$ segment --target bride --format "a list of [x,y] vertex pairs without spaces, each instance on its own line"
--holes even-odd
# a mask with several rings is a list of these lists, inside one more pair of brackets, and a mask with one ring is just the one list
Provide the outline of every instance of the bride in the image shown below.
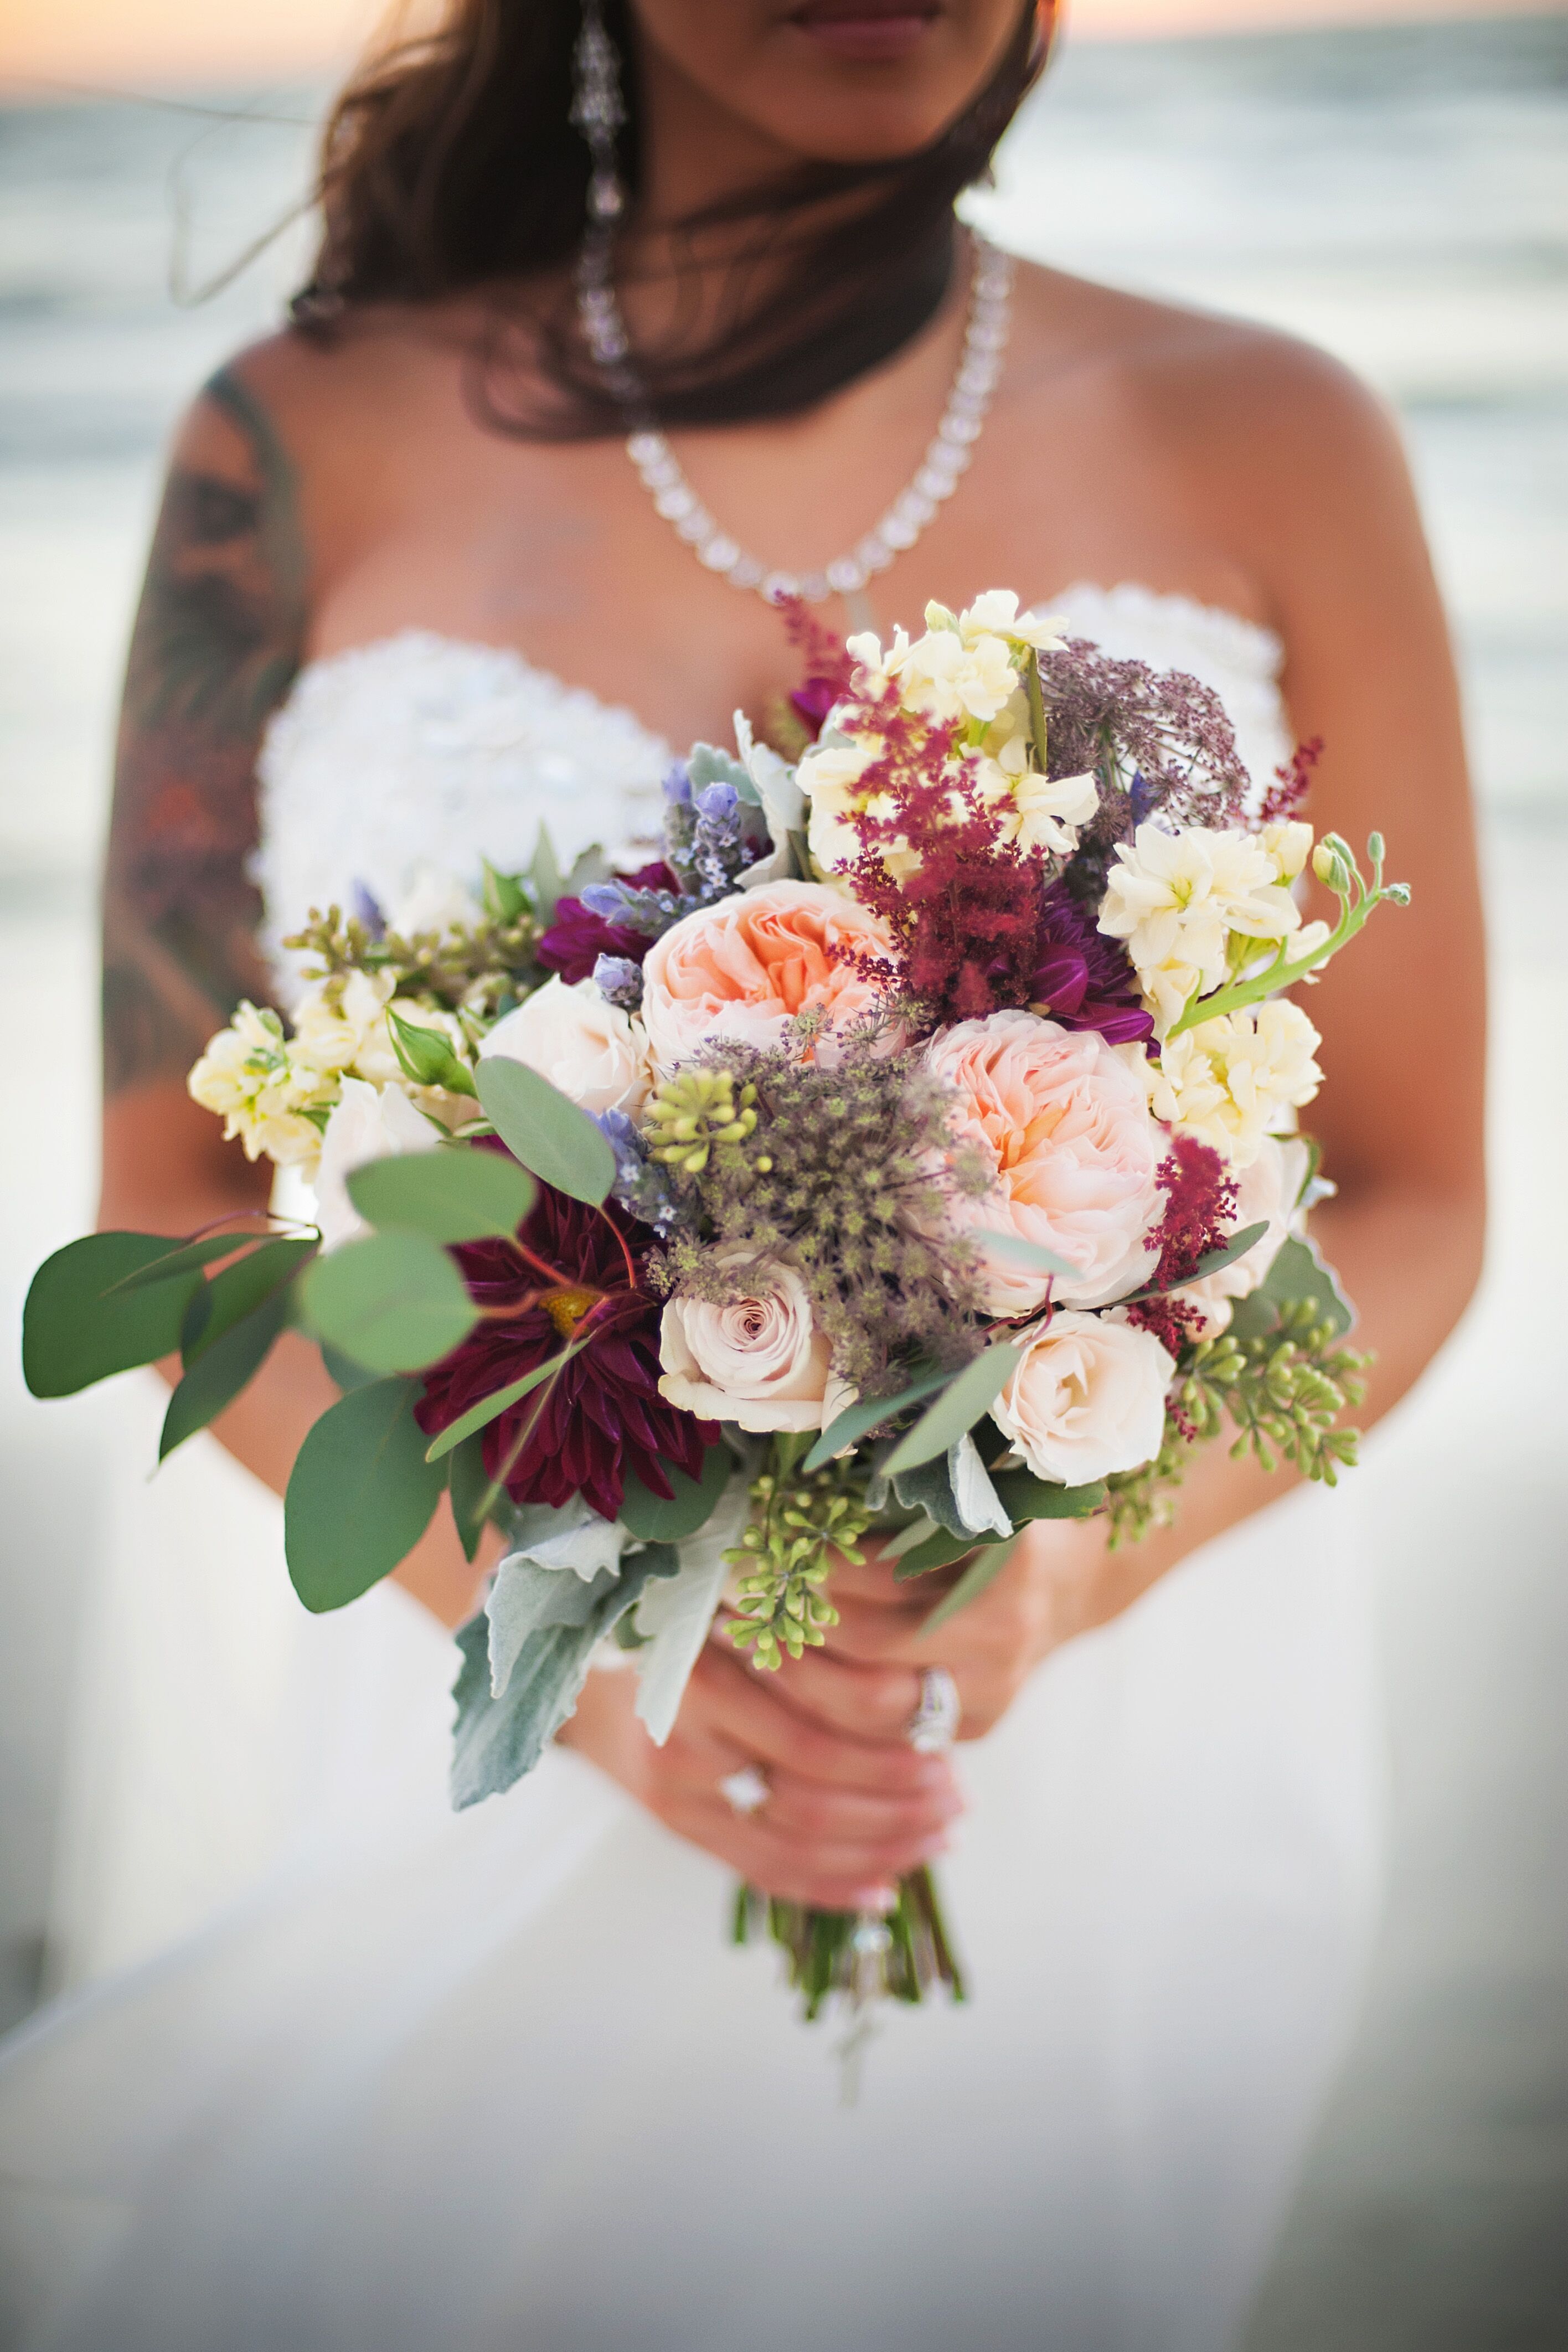
[[[990,1591],[931,1643],[886,1568],[844,1572],[833,1642],[769,1682],[710,1648],[664,1750],[647,1745],[621,1675],[596,1673],[558,1748],[511,1794],[455,1818],[442,1788],[452,1627],[475,1607],[475,1579],[443,1519],[387,1587],[326,1623],[304,1622],[285,1583],[275,1502],[303,1433],[334,1393],[312,1349],[290,1337],[216,1432],[247,1478],[189,1457],[223,1508],[143,1546],[128,1625],[184,1580],[211,1611],[248,1544],[267,1549],[272,1772],[299,1793],[270,1866],[195,1934],[58,2003],[14,2040],[0,2072],[8,2343],[110,2352],[799,2345],[1217,2348],[1236,2339],[1352,2013],[1374,1893],[1376,1738],[1353,1500],[1213,1455],[1189,1481],[1176,1528],[1110,1554],[1095,1525],[1037,1525]],[[106,898],[104,1223],[183,1233],[266,1192],[184,1090],[185,1069],[241,994],[287,1001],[297,977],[281,941],[318,903],[407,905],[531,855],[542,820],[561,857],[649,835],[669,749],[776,710],[796,671],[773,593],[791,583],[839,635],[1006,583],[1114,652],[1194,672],[1222,694],[1260,790],[1296,737],[1324,739],[1310,814],[1357,840],[1377,821],[1415,898],[1314,992],[1331,1081],[1313,1118],[1341,1192],[1317,1220],[1377,1352],[1372,1411],[1406,1391],[1463,1308],[1479,1257],[1481,958],[1455,690],[1441,615],[1394,432],[1337,366],[1279,336],[1005,261],[952,218],[1045,57],[1051,12],[1009,0],[449,0],[438,27],[359,74],[327,135],[321,253],[287,331],[240,355],[199,394],[181,428],[130,659]],[[731,1874],[806,1902],[851,1906],[942,1850],[973,2001],[888,2021],[852,2111],[762,1955],[721,1946]],[[162,1722],[223,1713],[222,1657],[190,1643],[142,1695]],[[963,1746],[917,1755],[905,1736],[928,1664],[955,1678]],[[744,1811],[723,1783],[761,1765],[766,1802]]]

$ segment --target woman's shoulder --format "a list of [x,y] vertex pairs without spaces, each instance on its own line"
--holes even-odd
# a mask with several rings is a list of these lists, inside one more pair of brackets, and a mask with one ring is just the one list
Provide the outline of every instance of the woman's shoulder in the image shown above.
[[1275,327],[1128,291],[1027,262],[1016,273],[1015,366],[1021,397],[1047,401],[1070,390],[1091,400],[1102,415],[1135,425],[1195,463],[1210,458],[1232,473],[1290,463],[1302,491],[1324,473],[1385,456],[1397,446],[1385,404],[1351,369],[1322,349]]

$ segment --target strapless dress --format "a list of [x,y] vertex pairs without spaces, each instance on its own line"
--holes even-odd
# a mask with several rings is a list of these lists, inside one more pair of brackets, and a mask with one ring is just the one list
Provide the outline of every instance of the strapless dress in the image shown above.
[[[968,2006],[891,2016],[868,2051],[859,2104],[842,2109],[830,2036],[800,2026],[767,1953],[725,1947],[726,1873],[661,1829],[578,1757],[558,1749],[509,1795],[454,1817],[445,1796],[452,1645],[395,1587],[320,1621],[296,1605],[282,1564],[279,1505],[205,1438],[146,1484],[162,1396],[122,1383],[121,1500],[95,1586],[58,1932],[69,1988],[11,2040],[0,2063],[0,2335],[36,2352],[779,2352],[818,2341],[861,2352],[1221,2352],[1235,2340],[1352,2019],[1375,1911],[1380,1864],[1378,1709],[1352,1492],[1298,1491],[1189,1559],[1121,1620],[1050,1658],[998,1730],[960,1754],[973,1804],[942,1873],[973,1992]],[[271,726],[260,768],[264,830],[256,865],[282,993],[292,977],[280,940],[310,908],[364,888],[391,902],[423,872],[527,862],[542,819],[560,854],[650,835],[668,748],[637,721],[500,650],[415,631],[310,665]],[[1257,780],[1285,756],[1278,641],[1237,616],[1129,585],[1074,588],[1047,606],[1112,651],[1195,672],[1224,697]]]

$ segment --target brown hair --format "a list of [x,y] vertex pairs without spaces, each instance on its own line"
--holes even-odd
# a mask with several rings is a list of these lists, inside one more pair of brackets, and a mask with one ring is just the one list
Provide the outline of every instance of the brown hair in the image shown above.
[[[556,278],[576,253],[587,212],[588,150],[568,120],[580,0],[452,0],[438,29],[374,58],[344,89],[326,129],[320,177],[325,230],[311,278],[292,306],[299,325],[322,333],[358,306],[385,302],[423,304],[477,291],[500,321],[520,290]],[[729,239],[726,292],[712,318],[636,355],[647,413],[667,425],[731,424],[807,408],[899,349],[936,310],[952,274],[954,197],[985,173],[994,146],[1045,63],[1056,0],[1030,0],[990,82],[939,139],[910,157],[861,164],[813,163],[680,223],[672,250],[694,254],[704,237]],[[564,301],[530,320],[531,375],[553,396],[507,408],[493,363],[505,338],[491,342],[485,404],[501,429],[552,437],[592,438],[625,430],[624,413],[598,379]],[[621,58],[626,120],[618,142],[618,165],[635,205],[640,177],[639,99],[627,0],[605,0],[605,21]]]

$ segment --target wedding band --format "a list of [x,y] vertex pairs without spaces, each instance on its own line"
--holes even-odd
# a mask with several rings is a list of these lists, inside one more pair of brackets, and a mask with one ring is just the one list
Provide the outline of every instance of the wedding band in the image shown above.
[[919,1704],[905,1730],[909,1744],[921,1754],[941,1754],[951,1748],[956,1738],[962,1717],[962,1705],[954,1678],[945,1668],[932,1667],[921,1671]]
[[736,1813],[747,1817],[766,1806],[772,1792],[768,1780],[760,1766],[748,1765],[728,1775],[718,1783],[720,1792]]

